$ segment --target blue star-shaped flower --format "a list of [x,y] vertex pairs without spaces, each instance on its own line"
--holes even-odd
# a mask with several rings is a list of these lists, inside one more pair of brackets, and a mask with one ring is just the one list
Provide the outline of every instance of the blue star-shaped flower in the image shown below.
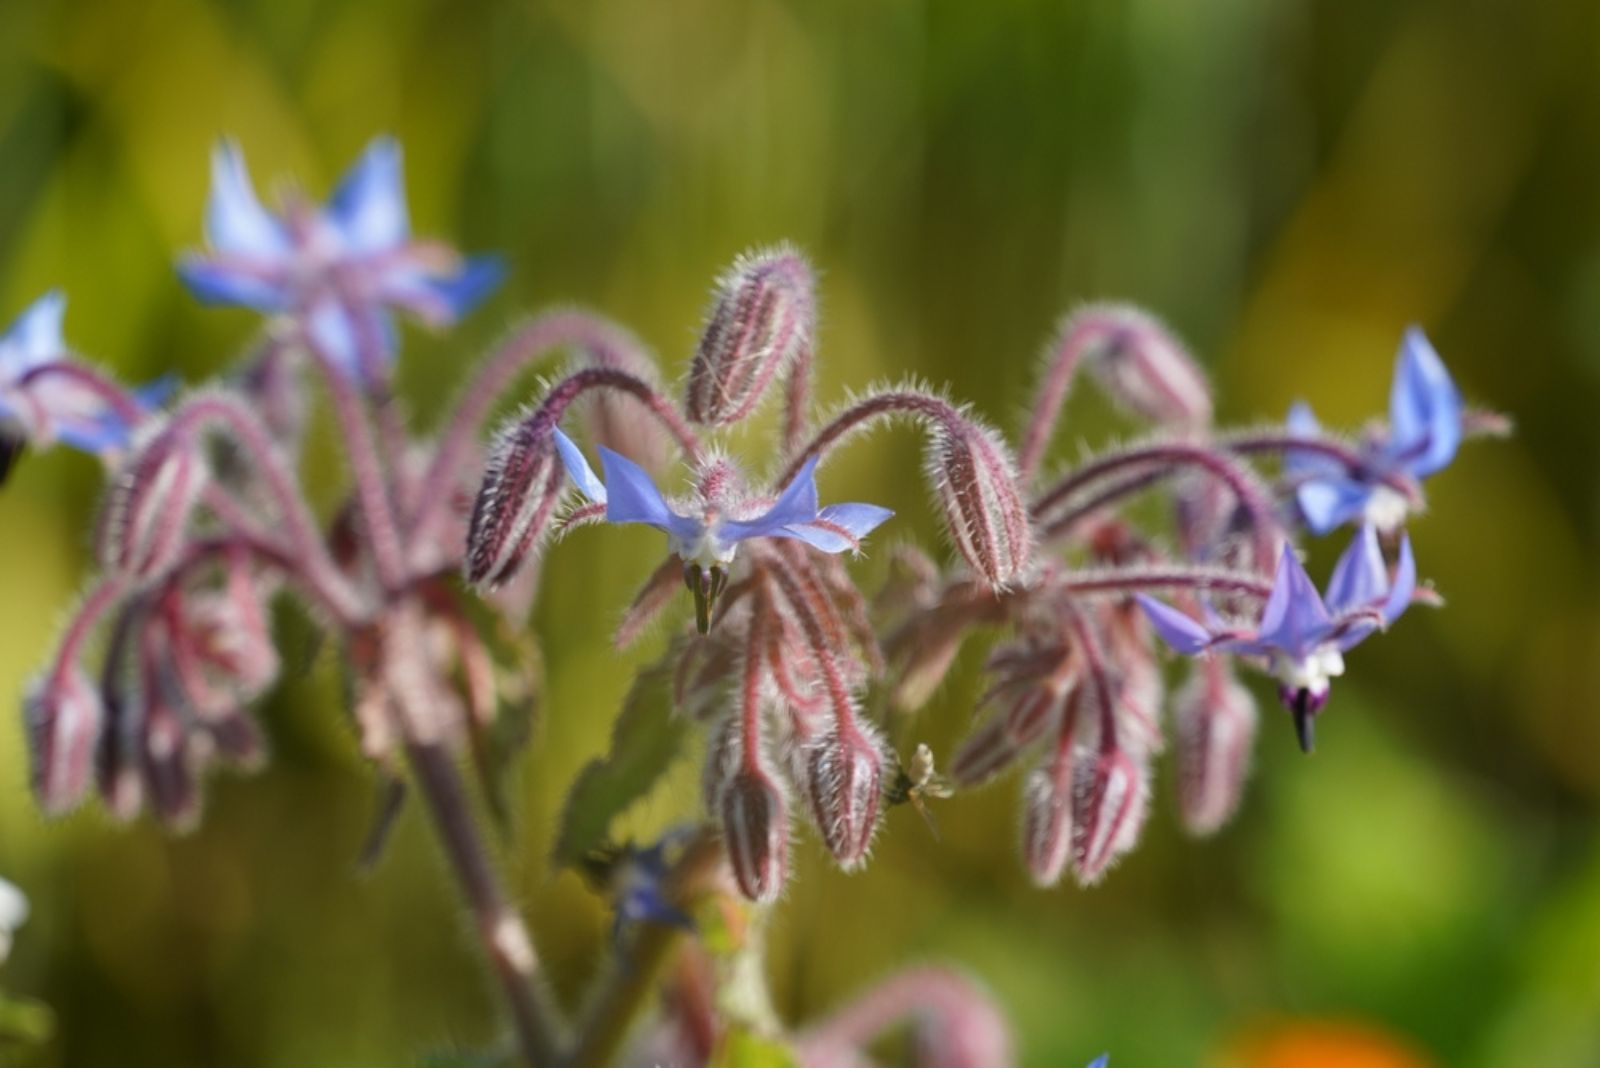
[[[1397,528],[1406,516],[1406,501],[1380,480],[1386,475],[1401,474],[1420,480],[1449,465],[1462,441],[1463,405],[1460,393],[1433,347],[1420,329],[1412,326],[1403,337],[1391,390],[1388,432],[1363,444],[1362,453],[1368,470],[1355,476],[1335,462],[1323,457],[1292,455],[1286,469],[1297,480],[1296,497],[1307,526],[1320,535],[1354,519],[1371,523],[1386,531]],[[1319,434],[1321,428],[1307,404],[1295,404],[1287,419],[1291,433],[1309,436]]]
[[400,146],[392,138],[375,139],[337,185],[325,208],[290,199],[281,217],[266,210],[257,199],[238,146],[224,142],[213,152],[212,185],[204,226],[208,252],[185,255],[178,268],[182,279],[203,302],[244,305],[271,314],[294,314],[345,372],[368,385],[386,378],[394,349],[388,308],[404,309],[435,328],[453,323],[498,284],[503,269],[495,257],[463,257],[443,244],[412,239],[404,193]]
[[600,446],[604,481],[597,477],[577,445],[557,428],[554,439],[564,465],[577,488],[592,501],[605,506],[605,520],[612,523],[644,523],[668,534],[670,551],[684,561],[686,579],[697,600],[697,615],[702,633],[707,629],[709,613],[741,542],[766,537],[796,539],[830,554],[859,549],[861,538],[893,515],[891,510],[866,503],[846,503],[820,507],[815,479],[816,458],[809,460],[773,502],[763,510],[739,500],[699,499],[689,512],[671,508],[648,473],[637,464],[610,450]]
[[1258,624],[1253,630],[1229,627],[1210,613],[1204,623],[1154,598],[1139,594],[1138,599],[1152,625],[1168,645],[1187,656],[1215,650],[1263,658],[1280,681],[1280,697],[1294,714],[1302,747],[1311,747],[1311,719],[1326,704],[1331,678],[1344,673],[1343,654],[1380,628],[1393,623],[1409,605],[1416,589],[1416,569],[1409,538],[1402,538],[1396,572],[1391,579],[1373,526],[1364,524],[1339,560],[1328,585],[1326,601],[1321,597],[1293,551],[1286,547],[1280,558],[1275,580]]
[[72,360],[61,331],[66,299],[60,291],[51,291],[32,303],[0,337],[0,480],[6,475],[25,444],[43,445],[58,442],[98,455],[126,445],[134,417],[159,404],[171,390],[173,381],[164,379],[131,394]]

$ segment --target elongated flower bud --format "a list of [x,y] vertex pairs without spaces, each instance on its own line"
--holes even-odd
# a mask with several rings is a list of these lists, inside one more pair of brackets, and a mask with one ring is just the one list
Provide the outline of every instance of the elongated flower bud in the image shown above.
[[1027,563],[1032,549],[1032,536],[1016,470],[1008,451],[995,432],[971,420],[947,421],[931,436],[925,460],[929,481],[933,485],[953,542],[968,564],[994,588],[1005,587],[1017,578]]
[[102,566],[111,571],[143,577],[157,573],[174,561],[182,546],[187,523],[208,476],[206,465],[193,449],[187,434],[160,434],[127,463],[110,490],[99,530],[99,554]]
[[1148,767],[1122,748],[1106,751],[1083,750],[1077,757],[1073,784],[1074,800],[1072,847],[1075,876],[1082,885],[1091,885],[1099,881],[1111,864],[1136,843],[1148,810]]
[[813,279],[809,268],[796,252],[783,249],[740,258],[719,281],[702,337],[689,372],[686,388],[686,410],[691,420],[710,427],[736,423],[752,413],[770,385],[796,361],[808,359],[815,318]]
[[[199,820],[200,800],[195,754],[177,709],[164,697],[151,693],[148,699],[141,731],[140,763],[148,797],[156,815],[170,828],[189,829]],[[151,689],[159,689],[153,679]]]
[[47,813],[58,814],[69,810],[81,800],[89,784],[96,742],[104,717],[103,708],[97,692],[81,672],[74,670],[57,679],[46,678],[31,688],[25,698],[25,713],[32,764],[32,785],[41,806]]
[[760,903],[769,903],[776,899],[786,880],[788,840],[787,804],[778,783],[762,768],[746,763],[724,786],[719,799],[719,807],[727,853],[739,888],[746,897]]
[[1229,820],[1238,806],[1247,772],[1257,724],[1257,706],[1248,691],[1236,681],[1222,660],[1197,662],[1189,680],[1177,694],[1174,705],[1175,753],[1180,810],[1186,828],[1195,835],[1210,835]]
[[475,501],[468,532],[465,565],[466,579],[475,586],[492,589],[504,583],[516,572],[547,531],[564,487],[564,473],[556,459],[549,426],[540,419],[514,421],[499,433],[490,451],[482,485]]
[[1073,843],[1074,808],[1073,766],[1070,759],[1062,755],[1053,755],[1029,775],[1024,792],[1023,827],[1023,854],[1031,877],[1037,886],[1048,887],[1058,882],[1070,856]]
[[841,866],[850,871],[864,862],[877,824],[882,792],[883,753],[881,744],[865,724],[854,723],[841,730],[830,729],[809,742],[804,750],[804,782],[798,784],[826,846]]
[[1207,380],[1183,345],[1155,318],[1135,308],[1123,306],[1098,306],[1086,309],[1073,319],[1075,323],[1093,318],[1100,323],[1103,340],[1089,351],[1089,368],[1109,395],[1137,416],[1161,424],[1182,427],[1199,427],[1210,422],[1214,408]]

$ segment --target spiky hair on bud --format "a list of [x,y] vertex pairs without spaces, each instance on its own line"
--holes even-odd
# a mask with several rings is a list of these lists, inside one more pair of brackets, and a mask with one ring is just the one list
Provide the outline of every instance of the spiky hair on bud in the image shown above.
[[24,715],[32,767],[32,787],[43,811],[53,815],[69,811],[81,801],[90,783],[96,747],[105,715],[98,691],[76,666],[64,672],[43,676],[28,687],[24,697]]
[[951,541],[971,568],[996,589],[1006,589],[1021,577],[1031,558],[1033,541],[1028,512],[1021,493],[1018,473],[1009,451],[997,432],[972,418],[939,422],[930,436],[924,462],[925,474],[933,490]]
[[832,856],[848,872],[864,865],[878,822],[883,786],[884,746],[875,729],[858,717],[843,726],[834,725],[801,742],[795,761],[795,784],[822,839]]
[[209,466],[190,435],[164,423],[140,431],[134,450],[118,472],[103,502],[97,534],[98,557],[106,571],[145,578],[161,571],[173,562],[182,546],[186,529],[209,476]]
[[566,473],[557,459],[552,436],[553,425],[529,408],[505,421],[489,448],[483,480],[469,521],[464,568],[466,581],[481,588],[494,589],[510,579],[542,542],[567,485]]

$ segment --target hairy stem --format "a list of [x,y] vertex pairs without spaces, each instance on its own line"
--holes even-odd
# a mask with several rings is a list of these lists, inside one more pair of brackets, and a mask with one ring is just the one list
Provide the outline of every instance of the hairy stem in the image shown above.
[[1126,596],[1132,593],[1176,590],[1247,595],[1265,599],[1271,595],[1271,585],[1252,574],[1214,569],[1174,567],[1168,568],[1147,568],[1067,573],[1052,581],[1064,590],[1075,595],[1109,595]]
[[1023,438],[1018,460],[1021,483],[1026,486],[1037,472],[1083,356],[1090,347],[1103,339],[1109,331],[1108,325],[1096,317],[1083,321],[1073,319],[1068,321],[1049,348],[1050,354]]
[[948,424],[960,423],[964,418],[958,409],[938,397],[913,390],[895,390],[872,395],[842,412],[820,430],[802,450],[792,456],[782,475],[776,480],[775,485],[787,486],[808,459],[823,454],[853,430],[878,419],[908,416]]

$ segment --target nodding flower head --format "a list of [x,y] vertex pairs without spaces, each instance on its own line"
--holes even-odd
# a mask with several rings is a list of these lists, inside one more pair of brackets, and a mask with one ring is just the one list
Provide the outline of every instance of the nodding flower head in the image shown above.
[[1313,742],[1313,718],[1326,705],[1331,678],[1344,672],[1343,654],[1380,628],[1394,622],[1409,604],[1416,589],[1415,563],[1408,537],[1401,540],[1397,570],[1391,577],[1372,525],[1363,526],[1338,562],[1323,600],[1292,550],[1286,548],[1280,558],[1275,580],[1258,624],[1253,627],[1231,627],[1210,613],[1204,623],[1158,600],[1140,594],[1138,600],[1158,633],[1176,651],[1191,656],[1214,650],[1262,658],[1280,681],[1280,697],[1293,714],[1301,747],[1309,752]]
[[61,333],[66,299],[60,291],[51,291],[35,301],[0,336],[0,482],[5,478],[26,445],[59,442],[99,456],[127,445],[134,421],[163,400],[172,386],[168,379],[129,394],[73,361]]
[[774,500],[743,494],[736,472],[727,461],[716,459],[702,466],[693,498],[670,505],[645,470],[621,455],[600,447],[604,481],[594,473],[578,446],[560,430],[555,430],[556,447],[575,486],[592,502],[604,505],[607,523],[643,523],[666,532],[670,551],[683,561],[685,581],[695,598],[698,629],[706,634],[714,604],[724,587],[741,542],[759,538],[795,539],[829,554],[859,549],[861,539],[893,514],[889,509],[862,503],[848,503],[819,507],[815,476],[816,459],[809,460]]
[[[1398,492],[1382,483],[1383,476],[1398,474],[1421,480],[1450,464],[1463,438],[1463,404],[1460,393],[1433,347],[1420,329],[1412,326],[1403,336],[1391,389],[1388,428],[1365,442],[1361,450],[1367,471],[1353,475],[1334,460],[1292,454],[1286,471],[1296,482],[1296,500],[1308,527],[1320,535],[1354,519],[1369,523],[1386,532],[1399,527],[1407,515],[1407,502]],[[1290,410],[1287,427],[1294,434],[1310,436],[1320,433],[1320,427],[1309,406],[1302,403]]]
[[412,239],[404,193],[400,146],[391,138],[376,138],[339,182],[325,208],[289,198],[281,215],[268,212],[258,200],[238,146],[226,141],[213,151],[211,192],[204,227],[208,251],[185,256],[178,271],[195,296],[208,303],[244,305],[270,314],[293,314],[344,372],[368,385],[385,380],[393,349],[387,309],[400,308],[435,328],[455,322],[497,284],[503,270],[495,257],[463,257],[444,244]]

